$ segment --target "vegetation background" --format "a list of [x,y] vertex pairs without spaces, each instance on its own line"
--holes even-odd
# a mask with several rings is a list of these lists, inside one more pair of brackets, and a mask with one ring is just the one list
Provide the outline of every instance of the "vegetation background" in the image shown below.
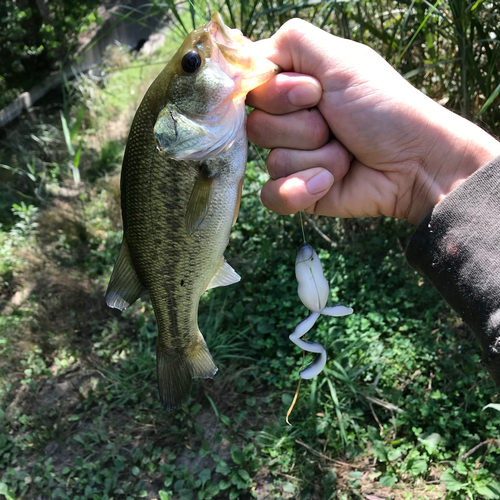
[[[405,223],[388,219],[344,220],[305,216],[306,238],[318,251],[331,286],[331,302],[353,306],[355,314],[345,318],[322,318],[309,336],[327,346],[329,361],[322,375],[303,384],[288,427],[284,419],[296,389],[302,354],[287,338],[306,313],[297,296],[293,263],[302,235],[298,216],[280,217],[260,205],[258,193],[267,176],[261,152],[251,147],[241,210],[227,253],[228,260],[243,278],[240,284],[207,292],[200,305],[200,327],[220,369],[214,381],[198,381],[188,404],[176,413],[165,414],[158,401],[155,376],[155,321],[149,300],[140,301],[122,314],[106,307],[103,296],[120,243],[119,172],[129,124],[144,92],[186,34],[214,10],[253,39],[267,37],[289,18],[299,16],[330,32],[372,46],[424,93],[495,134],[499,133],[500,5],[494,1],[443,0],[429,1],[232,0],[189,3],[169,1],[144,4],[145,17],[160,10],[170,19],[170,35],[165,47],[152,55],[131,55],[127,47],[114,46],[107,50],[100,80],[83,75],[64,85],[59,96],[2,132],[0,150],[0,495],[8,499],[249,499],[500,499],[499,415],[500,403],[496,387],[480,364],[480,345],[430,285],[406,265],[403,252],[413,229]],[[98,23],[98,0],[10,1],[0,3],[1,105],[64,62],[76,44],[76,34]]]

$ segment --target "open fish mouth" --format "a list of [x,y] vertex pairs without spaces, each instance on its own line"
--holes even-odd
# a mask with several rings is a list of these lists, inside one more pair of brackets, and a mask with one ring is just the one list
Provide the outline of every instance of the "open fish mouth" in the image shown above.
[[240,30],[229,28],[224,22],[221,16],[218,12],[215,12],[210,20],[204,28],[208,31],[213,41],[219,46],[236,49],[241,49],[241,47],[251,42],[248,38],[244,37]]
[[234,97],[246,96],[246,94],[263,83],[269,80],[271,76],[282,71],[279,66],[264,58],[258,54],[252,41],[243,35],[241,31],[237,29],[232,29],[227,26],[218,12],[214,12],[211,19],[204,28],[209,34],[212,42],[217,48],[227,63],[241,71],[241,79],[239,92]]
[[180,50],[181,55],[190,50],[198,52],[203,59],[203,63],[214,63],[234,81],[238,83],[238,89],[233,98],[238,99],[245,96],[250,91],[269,80],[272,76],[282,71],[280,67],[260,55],[256,45],[239,30],[230,28],[225,24],[220,14],[216,11],[209,22],[202,27],[192,32],[186,39]]

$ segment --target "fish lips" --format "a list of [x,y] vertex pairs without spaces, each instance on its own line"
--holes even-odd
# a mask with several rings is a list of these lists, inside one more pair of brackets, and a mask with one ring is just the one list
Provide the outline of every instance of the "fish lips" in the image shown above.
[[212,39],[215,43],[225,46],[229,48],[239,49],[243,46],[252,42],[248,38],[244,37],[241,31],[237,29],[231,29],[225,24],[219,12],[215,12],[212,16],[211,21],[204,27],[209,32]]
[[226,62],[235,69],[233,78],[238,84],[238,90],[232,99],[244,98],[247,93],[271,79],[275,75],[282,71],[280,67],[269,60],[259,55],[253,42],[249,39],[243,36],[240,30],[227,27],[217,11],[205,28],[210,34],[211,40]]

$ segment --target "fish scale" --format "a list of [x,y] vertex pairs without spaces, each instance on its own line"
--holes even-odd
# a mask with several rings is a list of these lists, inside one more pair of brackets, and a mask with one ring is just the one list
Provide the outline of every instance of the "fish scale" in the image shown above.
[[[107,305],[124,310],[147,290],[151,300],[158,327],[157,348],[157,371],[160,399],[167,411],[179,407],[188,398],[193,378],[213,378],[217,369],[197,325],[199,299],[206,289],[238,282],[240,278],[225,261],[223,256],[238,210],[247,156],[244,97],[249,90],[266,81],[279,70],[273,63],[246,55],[234,66],[225,60],[225,53],[233,63],[245,43],[238,30],[228,30],[217,13],[206,26],[190,34],[174,57],[149,88],[134,117],[124,156],[121,181],[124,236],[121,249],[106,294]],[[252,83],[244,84],[249,76]],[[187,56],[189,64],[183,63]]]

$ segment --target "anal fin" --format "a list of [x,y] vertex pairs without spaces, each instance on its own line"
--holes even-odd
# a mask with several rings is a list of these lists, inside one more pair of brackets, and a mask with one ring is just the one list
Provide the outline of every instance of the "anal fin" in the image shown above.
[[207,215],[210,201],[210,192],[214,177],[209,177],[206,168],[203,168],[199,173],[190,196],[186,211],[185,218],[186,229],[189,235],[192,235],[201,225]]
[[194,344],[188,349],[186,357],[188,363],[190,367],[191,373],[193,378],[213,378],[218,370],[214,362],[204,338],[200,331],[198,329],[198,337]]
[[209,284],[206,290],[222,286],[227,286],[238,282],[242,279],[227,262],[223,258],[219,267],[216,273]]
[[119,255],[115,264],[105,297],[107,306],[121,310],[126,309],[140,297],[145,290],[134,268],[130,255],[127,243],[124,236]]

